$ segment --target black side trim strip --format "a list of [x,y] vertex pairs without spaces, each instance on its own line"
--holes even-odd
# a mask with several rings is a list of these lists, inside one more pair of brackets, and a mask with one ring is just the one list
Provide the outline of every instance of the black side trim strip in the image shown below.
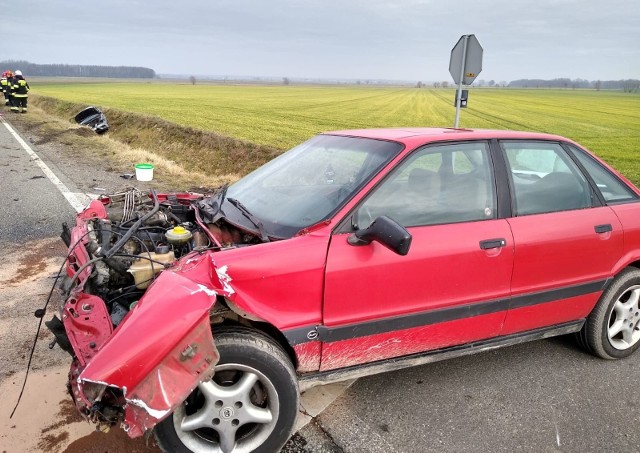
[[472,317],[518,308],[535,305],[598,292],[603,290],[611,279],[606,279],[562,288],[476,303],[381,319],[333,327],[321,326],[307,326],[282,332],[292,346],[309,341],[318,340],[328,343],[394,331],[407,329]]
[[333,342],[393,331],[413,328],[471,317],[503,311],[509,309],[509,299],[499,299],[491,301],[447,308],[383,319],[335,327],[318,326],[318,331],[323,342]]
[[397,370],[415,366],[468,355],[512,345],[576,332],[581,329],[585,321],[584,318],[576,321],[514,334],[447,348],[396,358],[341,369],[310,373],[299,376],[300,391],[304,391],[316,385],[322,385],[384,372]]
[[554,290],[546,291],[513,297],[511,300],[510,309],[518,308],[556,301],[572,297],[580,296],[602,291],[607,285],[610,279],[597,281],[566,287]]

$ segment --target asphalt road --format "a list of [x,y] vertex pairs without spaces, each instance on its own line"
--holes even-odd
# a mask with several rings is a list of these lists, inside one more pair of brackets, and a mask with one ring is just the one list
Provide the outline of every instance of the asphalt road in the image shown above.
[[605,361],[585,354],[568,338],[557,338],[502,349],[467,357],[362,379],[357,382],[318,418],[319,423],[337,445],[345,452],[505,452],[518,451],[541,452],[640,452],[640,395],[637,390],[640,373],[640,356],[620,361]]
[[[640,354],[622,361],[604,361],[584,354],[569,337],[536,342],[396,372],[360,379],[292,439],[284,451],[289,452],[496,452],[524,451],[539,452],[640,452],[640,394],[637,390],[640,373]],[[3,367],[15,382],[3,383],[14,391],[19,382],[17,371],[24,365],[26,341],[13,341],[16,337],[29,339],[34,322],[30,314],[39,303],[24,299],[27,289],[40,298],[46,286],[41,282],[25,279],[27,286],[18,286],[16,271],[26,262],[21,257],[22,251],[30,251],[34,260],[41,256],[46,258],[40,270],[46,276],[55,271],[56,260],[52,258],[59,251],[55,242],[60,223],[73,217],[73,208],[48,180],[38,177],[44,174],[0,124],[0,205],[4,211],[0,218],[0,251],[6,259],[0,275],[0,351]],[[0,425],[0,451],[89,451],[126,451],[128,445],[143,448],[140,444],[128,444],[124,438],[110,444],[104,442],[104,435],[95,433],[83,438],[81,450],[66,450],[70,438],[64,436],[65,425],[48,425],[39,430],[4,420]],[[34,148],[72,192],[78,187],[107,186],[107,182],[118,183],[118,175],[103,174],[92,168],[84,168],[70,156],[49,147]],[[20,450],[27,443],[7,443],[6,439],[17,438],[10,429],[24,430],[22,438],[27,439],[27,427],[37,434],[56,434],[58,441],[34,443],[40,447]],[[37,354],[39,371],[58,370],[66,359],[57,353],[47,363],[46,346],[40,345]],[[64,371],[55,371],[54,380],[64,380]],[[34,420],[28,411],[23,410],[24,420]]]
[[[10,242],[24,244],[31,240],[55,236],[59,234],[61,222],[71,220],[74,210],[62,194],[45,175],[34,158],[25,151],[4,124],[0,124],[0,205],[3,211],[0,217],[0,241],[4,243]],[[49,160],[48,164],[55,169],[55,165]]]

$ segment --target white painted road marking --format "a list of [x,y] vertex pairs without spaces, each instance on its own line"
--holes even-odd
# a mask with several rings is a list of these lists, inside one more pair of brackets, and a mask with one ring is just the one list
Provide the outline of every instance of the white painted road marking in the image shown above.
[[5,120],[5,119],[0,116],[0,120],[31,158],[40,168],[47,177],[58,189],[75,211],[80,212],[84,210],[84,205],[73,192],[70,191],[40,158],[33,150],[15,131]]

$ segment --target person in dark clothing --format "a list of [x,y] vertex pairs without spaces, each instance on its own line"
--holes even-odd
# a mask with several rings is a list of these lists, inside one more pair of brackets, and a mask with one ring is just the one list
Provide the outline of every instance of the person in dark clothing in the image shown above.
[[27,111],[28,92],[30,88],[28,84],[24,78],[20,70],[16,70],[14,74],[12,85],[12,89],[13,105],[10,109],[15,112],[26,113]]
[[1,77],[0,80],[0,89],[1,89],[4,96],[5,101],[5,105],[9,105],[10,93],[9,94],[10,87],[8,81],[8,77],[13,75],[11,71],[8,70],[3,72]]
[[8,100],[8,104],[12,112],[17,112],[17,109],[14,110],[13,88],[14,76],[14,75],[11,71],[7,78],[7,82],[8,86],[7,90]]

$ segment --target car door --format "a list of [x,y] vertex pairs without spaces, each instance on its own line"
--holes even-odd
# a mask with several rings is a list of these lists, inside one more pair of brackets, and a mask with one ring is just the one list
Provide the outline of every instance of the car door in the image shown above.
[[[496,216],[496,190],[488,144],[484,142],[468,142],[424,147],[413,152],[394,169],[361,203],[332,237],[328,252],[324,294],[321,370],[328,370],[461,344],[498,335],[505,317],[509,295],[509,285],[513,263],[513,241],[508,222]],[[380,215],[387,215],[406,227],[412,236],[411,248],[406,256],[400,256],[377,242],[361,246],[350,245],[347,240],[354,229],[365,228]]]
[[509,177],[513,203],[513,217],[509,218],[515,244],[514,267],[512,281],[512,304],[505,323],[503,335],[566,322],[586,317],[596,303],[603,288],[623,250],[623,231],[617,216],[610,208],[602,204],[580,167],[559,143],[550,142],[502,141],[501,148]]

